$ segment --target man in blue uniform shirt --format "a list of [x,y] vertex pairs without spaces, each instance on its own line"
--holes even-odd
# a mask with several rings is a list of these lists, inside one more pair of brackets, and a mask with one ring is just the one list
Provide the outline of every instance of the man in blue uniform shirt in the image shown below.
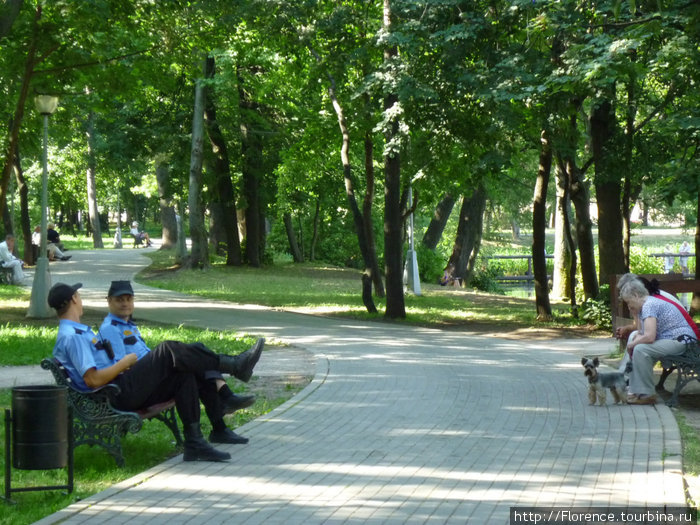
[[54,357],[62,363],[71,379],[79,389],[88,391],[112,382],[121,388],[114,401],[114,407],[130,412],[173,399],[183,425],[185,461],[224,461],[230,459],[230,454],[214,449],[202,436],[200,424],[200,409],[197,377],[210,370],[215,370],[232,375],[244,381],[249,380],[262,351],[264,341],[260,339],[253,348],[237,356],[216,354],[202,345],[186,345],[173,341],[165,341],[138,361],[136,354],[130,353],[118,358],[109,344],[105,344],[89,327],[80,322],[83,313],[82,300],[78,291],[82,284],[69,285],[57,282],[48,293],[48,305],[55,309],[60,320],[57,340],[53,352]]
[[[151,351],[143,339],[137,325],[133,322],[134,302],[134,292],[130,282],[126,280],[112,281],[108,293],[107,300],[110,313],[105,318],[98,333],[101,340],[109,341],[117,359],[122,359],[127,353],[135,353],[139,361]],[[200,397],[212,426],[212,431],[209,436],[209,441],[213,443],[240,444],[248,443],[248,439],[239,435],[227,428],[222,416],[252,405],[255,401],[255,395],[236,395],[231,391],[218,370],[209,370],[202,376],[197,376]]]

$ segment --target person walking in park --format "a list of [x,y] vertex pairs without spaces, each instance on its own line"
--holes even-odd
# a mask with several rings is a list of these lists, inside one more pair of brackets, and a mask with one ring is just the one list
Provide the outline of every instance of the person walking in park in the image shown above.
[[184,461],[224,461],[230,459],[230,454],[215,449],[203,438],[200,425],[200,408],[197,378],[210,370],[217,370],[231,375],[245,382],[249,380],[260,357],[265,342],[261,338],[254,347],[236,356],[215,353],[201,344],[186,345],[175,341],[165,341],[139,360],[135,353],[127,353],[119,360],[108,342],[101,340],[90,327],[81,323],[83,305],[79,290],[83,284],[55,283],[48,293],[48,305],[55,309],[59,318],[59,327],[53,355],[63,366],[78,390],[89,391],[109,383],[117,385],[121,390],[114,400],[114,407],[127,411],[133,411],[174,399],[177,411],[183,425],[184,443]]
[[[145,342],[137,325],[133,320],[133,314],[135,307],[133,289],[129,280],[118,280],[111,283],[107,297],[109,313],[105,318],[98,332],[101,339],[110,343],[116,359],[121,359],[128,353],[136,354],[139,360],[152,352]],[[226,426],[223,416],[252,405],[255,401],[255,395],[237,395],[232,392],[218,370],[211,370],[197,377],[200,397],[212,426],[212,430],[209,436],[210,443],[245,444],[250,440],[235,433]]]
[[15,241],[14,235],[8,234],[5,239],[0,245],[0,265],[4,268],[10,268],[12,271],[11,284],[21,284],[25,278],[23,270],[24,265],[23,262],[14,255]]

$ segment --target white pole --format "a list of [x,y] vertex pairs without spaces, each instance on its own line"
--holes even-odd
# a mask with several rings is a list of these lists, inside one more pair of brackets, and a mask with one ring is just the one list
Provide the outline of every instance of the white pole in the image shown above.
[[26,317],[35,318],[46,318],[53,317],[53,313],[48,304],[47,300],[50,284],[49,261],[47,257],[47,218],[48,196],[48,168],[47,164],[48,134],[48,113],[43,113],[44,134],[43,143],[43,166],[42,181],[41,204],[41,229],[39,255],[36,264],[28,313]]
[[[413,291],[415,295],[421,296],[420,278],[418,269],[417,256],[414,245],[414,215],[412,211],[409,217],[409,246],[406,263],[407,265],[407,273],[408,287]],[[413,205],[412,194],[412,188],[410,185],[409,188],[408,205],[410,209]]]

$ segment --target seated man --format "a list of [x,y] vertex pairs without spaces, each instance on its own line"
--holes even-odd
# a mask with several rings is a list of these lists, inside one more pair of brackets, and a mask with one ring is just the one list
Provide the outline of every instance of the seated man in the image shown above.
[[230,459],[230,454],[214,449],[202,436],[200,424],[200,409],[197,376],[201,376],[211,369],[232,375],[245,382],[249,380],[262,351],[264,341],[260,340],[253,348],[236,356],[217,354],[200,344],[188,345],[173,341],[165,341],[139,360],[136,354],[130,353],[118,359],[109,345],[99,339],[90,328],[80,322],[83,312],[82,300],[78,291],[82,284],[69,285],[57,282],[48,293],[48,305],[56,310],[60,321],[56,343],[52,354],[65,368],[76,388],[85,392],[112,382],[121,388],[113,404],[118,410],[133,411],[174,399],[177,411],[184,426],[184,461],[224,461]]
[[11,284],[21,284],[23,281],[25,276],[23,271],[24,263],[14,255],[15,239],[14,235],[8,233],[5,240],[0,245],[0,266],[12,269],[12,273]]
[[[47,239],[47,247],[48,257],[50,261],[58,260],[63,261],[70,260],[72,256],[67,256],[63,254],[63,253],[56,244]],[[36,226],[32,235],[32,245],[37,248],[35,254],[39,254],[39,251],[41,243],[41,226]]]
[[151,246],[150,236],[147,232],[139,231],[138,227],[139,223],[137,221],[133,221],[130,233],[135,239],[146,242],[146,246],[149,247]]
[[[112,281],[108,293],[107,300],[110,313],[105,318],[98,333],[101,340],[110,342],[117,360],[129,353],[134,353],[140,359],[147,355],[150,351],[132,318],[134,310],[134,292],[129,280]],[[212,370],[197,378],[201,400],[212,425],[212,431],[209,436],[209,441],[213,443],[246,444],[248,439],[237,434],[226,427],[223,416],[252,405],[255,401],[255,395],[238,396],[231,391],[218,370]]]
[[59,233],[55,230],[55,226],[52,222],[47,225],[47,242],[51,243],[58,247],[62,252],[67,251],[60,239]]

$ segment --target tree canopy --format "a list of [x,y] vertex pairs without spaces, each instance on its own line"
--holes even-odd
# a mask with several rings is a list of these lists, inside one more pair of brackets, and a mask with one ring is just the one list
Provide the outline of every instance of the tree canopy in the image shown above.
[[[175,215],[186,213],[192,231],[204,230],[193,239],[195,247],[207,242],[231,264],[261,265],[271,259],[271,250],[289,252],[295,260],[316,259],[363,268],[376,293],[387,294],[387,317],[404,317],[401,278],[405,246],[405,221],[412,210],[429,218],[447,195],[461,206],[460,217],[468,227],[459,230],[452,255],[443,265],[456,276],[468,279],[479,250],[485,210],[499,210],[507,221],[519,221],[533,209],[533,196],[545,153],[564,191],[559,198],[573,204],[572,227],[587,296],[596,296],[599,284],[628,269],[630,213],[635,202],[660,209],[678,201],[695,210],[689,219],[697,223],[700,186],[698,91],[700,4],[673,0],[546,1],[542,0],[402,0],[198,1],[102,0],[94,2],[9,0],[0,5],[0,115],[3,121],[0,202],[4,231],[18,231],[25,240],[40,214],[37,193],[40,175],[39,117],[31,106],[35,94],[56,94],[61,103],[50,124],[50,215],[66,229],[87,229],[96,239],[110,228],[115,216],[161,225],[175,236]],[[592,252],[590,202],[598,207],[599,253]],[[7,203],[19,193],[24,213],[12,215]],[[201,154],[201,177],[193,177],[193,153]],[[554,192],[546,186],[539,189],[553,208]],[[408,186],[414,188],[415,208],[408,210]],[[202,145],[196,147],[196,132],[201,111]]]

